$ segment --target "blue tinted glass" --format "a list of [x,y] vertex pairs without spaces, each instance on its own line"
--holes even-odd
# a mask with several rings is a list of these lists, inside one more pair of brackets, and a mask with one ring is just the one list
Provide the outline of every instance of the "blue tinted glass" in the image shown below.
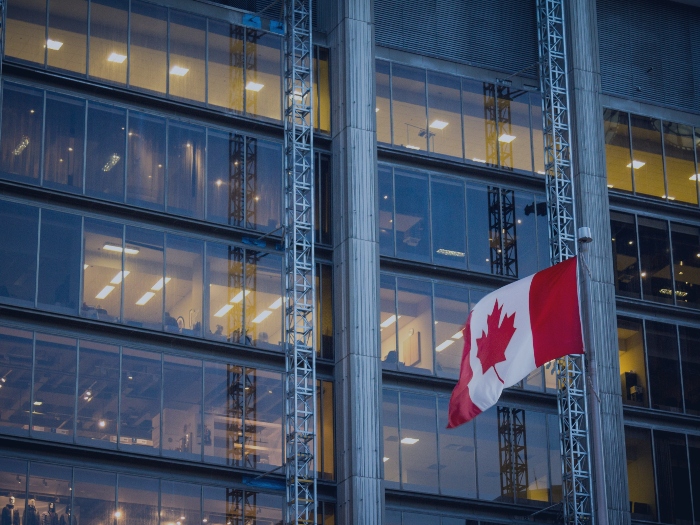
[[537,217],[536,212],[537,206],[534,195],[522,192],[515,192],[515,235],[517,246],[517,277],[523,277],[528,276],[537,272],[538,268],[537,233]]
[[280,227],[281,223],[283,155],[283,149],[281,144],[249,138],[246,142],[246,171],[245,204],[246,227],[257,229],[261,231],[270,232]]
[[80,283],[81,231],[82,220],[80,216],[43,209],[41,216],[41,233],[38,294],[37,301],[39,307],[76,315],[78,311]]
[[207,154],[207,220],[240,227],[243,222],[243,199],[245,179],[244,174],[244,136],[210,131],[208,135]]
[[549,236],[549,225],[547,215],[547,204],[545,196],[536,196],[536,207],[535,211],[537,219],[537,231],[538,243],[537,247],[538,251],[538,270],[544,269],[550,266],[551,262]]
[[164,456],[197,461],[201,461],[202,449],[201,429],[202,421],[202,361],[167,355],[164,357],[163,372],[163,422],[162,426],[163,440],[162,452]]
[[33,306],[35,297],[39,211],[38,208],[12,202],[0,201],[0,250],[0,301],[29,306]]
[[428,221],[428,182],[427,175],[395,169],[396,204],[396,257],[426,262],[430,262],[430,233]]
[[431,181],[431,209],[433,249],[433,259],[436,263],[459,268],[466,268],[466,218],[464,184],[460,181],[433,177]]
[[129,111],[128,136],[127,195],[127,201],[130,203],[156,209],[163,209],[164,204],[165,154],[166,128],[164,119]]
[[[0,406],[5,407],[0,412],[0,432],[28,436],[31,393],[32,365],[33,358],[32,353],[32,332],[3,327],[0,327],[0,379],[2,386],[0,390]],[[5,458],[1,463],[5,464]]]
[[96,197],[123,202],[124,197],[125,148],[126,126],[126,110],[95,103],[90,103],[88,110],[88,123],[86,165],[86,194]]
[[468,238],[469,260],[469,269],[473,271],[484,272],[488,273],[491,269],[490,252],[490,238],[488,203],[488,195],[486,187],[467,185],[467,216]]
[[1,155],[1,163],[2,177],[38,184],[40,176],[43,106],[43,92],[40,90],[17,86],[5,82],[3,90]]
[[168,192],[167,205],[168,211],[179,214],[196,217],[203,217],[204,209],[204,177],[205,155],[205,131],[202,127],[171,124],[168,131]]
[[85,128],[85,101],[80,99],[52,94],[47,94],[46,101],[44,171],[44,185],[61,189],[66,191],[81,192],[83,185],[83,171]]
[[388,166],[380,165],[378,170],[379,188],[379,230],[380,252],[383,255],[394,256],[394,194],[393,185],[392,168]]

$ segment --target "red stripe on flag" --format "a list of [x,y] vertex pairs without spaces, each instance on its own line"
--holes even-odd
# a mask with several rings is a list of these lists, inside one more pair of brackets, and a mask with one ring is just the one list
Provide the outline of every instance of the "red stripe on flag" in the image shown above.
[[531,284],[529,296],[530,318],[533,340],[535,363],[538,367],[552,360],[566,355],[584,353],[579,306],[577,272],[577,258],[574,257],[535,274]]
[[471,347],[471,313],[470,313],[463,331],[464,347],[460,370],[460,377],[458,382],[452,393],[448,410],[448,424],[447,428],[453,428],[469,421],[481,413],[481,410],[472,402],[468,386],[473,376],[473,372],[471,367],[469,358]]

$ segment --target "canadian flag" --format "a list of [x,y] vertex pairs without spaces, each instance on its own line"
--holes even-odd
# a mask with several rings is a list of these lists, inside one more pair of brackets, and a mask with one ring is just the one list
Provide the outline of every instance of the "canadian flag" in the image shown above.
[[470,313],[463,331],[465,341],[459,379],[449,402],[448,429],[469,421],[497,403],[503,389],[515,385],[532,371],[548,361],[571,354],[584,353],[579,302],[577,268],[578,259],[574,257],[547,269],[496,290],[480,300]]

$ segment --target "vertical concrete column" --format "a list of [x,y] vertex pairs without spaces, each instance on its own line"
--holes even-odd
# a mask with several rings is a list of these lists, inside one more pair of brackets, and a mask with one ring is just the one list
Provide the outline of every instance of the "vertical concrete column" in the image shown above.
[[338,486],[338,521],[340,525],[378,525],[382,524],[383,482],[381,408],[381,373],[378,338],[379,266],[375,112],[373,5],[371,0],[334,0],[330,31],[332,86],[332,137],[334,269],[336,416],[336,447]]
[[582,248],[587,268],[581,267],[587,285],[582,288],[584,311],[584,331],[589,363],[589,411],[594,420],[590,426],[596,514],[598,524],[629,524],[630,521],[616,319],[615,294],[605,159],[605,148],[600,97],[601,87],[596,7],[596,0],[569,0],[566,4],[568,8],[568,20],[571,116],[573,138],[574,172],[577,195],[578,225],[591,227],[593,242]]

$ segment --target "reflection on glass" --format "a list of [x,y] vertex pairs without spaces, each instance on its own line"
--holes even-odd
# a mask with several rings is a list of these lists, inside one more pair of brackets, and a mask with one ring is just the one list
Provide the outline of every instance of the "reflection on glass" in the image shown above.
[[204,211],[204,183],[205,149],[206,140],[204,128],[197,126],[185,126],[171,123],[168,128],[168,186],[167,205],[168,211],[186,216],[203,217]]
[[319,293],[320,315],[320,328],[319,332],[320,336],[319,354],[321,358],[333,359],[334,355],[334,338],[333,309],[332,266],[322,264],[317,266],[320,287],[318,285]]
[[127,202],[156,209],[163,209],[164,203],[165,144],[166,136],[165,119],[129,111],[128,144],[127,189]]
[[460,80],[456,77],[428,71],[428,129],[427,133],[429,151],[454,157],[462,158],[461,116],[460,85]]
[[682,411],[682,398],[681,391],[677,335],[675,325],[646,321],[647,360],[649,371],[651,406],[654,408],[678,412]]
[[[611,212],[611,221],[612,243],[615,276],[616,294],[624,296],[635,297],[640,297],[639,266],[635,226],[635,219],[633,215]],[[643,275],[644,279],[648,279],[647,275]]]
[[243,112],[244,46],[244,27],[231,24],[210,20],[208,26],[208,104],[220,107],[237,112]]
[[207,325],[205,329],[205,337],[221,341],[228,341],[246,343],[242,333],[244,292],[243,281],[243,250],[236,247],[212,243],[207,243],[207,251],[208,301],[208,312]]
[[45,55],[46,0],[9,0],[6,5],[5,56],[36,63],[43,64]]
[[440,525],[440,517],[436,515],[432,514],[404,513],[403,516],[403,525]]
[[391,144],[391,111],[390,70],[390,62],[377,60],[375,72],[376,88],[376,109],[375,107],[376,121],[377,141],[389,144]]
[[623,191],[632,191],[632,169],[630,153],[629,122],[628,113],[610,109],[604,109],[604,129],[606,148],[606,168],[608,187]]
[[31,394],[32,366],[32,332],[4,327],[0,327],[0,385],[0,406],[5,407],[0,413],[0,428],[4,433],[28,435]]
[[545,175],[544,143],[543,128],[542,103],[541,96],[537,93],[530,93],[530,105],[532,133],[533,155],[533,159],[534,171],[538,174]]
[[547,415],[548,423],[549,458],[550,468],[551,490],[551,500],[553,504],[562,500],[562,472],[560,446],[559,419],[558,415],[552,414]]
[[314,102],[314,109],[317,115],[316,125],[319,130],[325,132],[330,133],[331,129],[331,105],[330,92],[329,49],[320,47],[315,47],[316,60],[316,67],[317,71],[314,76],[315,89],[318,93],[316,96],[317,101]]
[[393,64],[392,85],[393,92],[392,107],[394,145],[401,146],[411,150],[420,150],[425,151],[427,147],[428,130],[426,110],[426,74],[425,70]]
[[400,445],[401,453],[401,479],[402,489],[433,493],[438,493],[438,471],[442,465],[438,465],[437,458],[436,406],[434,397],[405,393],[401,393],[401,418]]
[[203,440],[205,461],[230,466],[241,466],[243,440],[244,386],[244,372],[242,367],[222,363],[204,362],[204,423]]
[[43,94],[41,90],[5,83],[3,87],[1,150],[1,169],[4,177],[23,181],[29,183],[38,183],[40,175],[43,107]]
[[272,470],[276,467],[282,465],[282,448],[284,387],[280,373],[248,368],[246,372],[244,390],[246,412],[245,416],[244,445],[244,466],[264,470]]
[[476,498],[477,494],[476,479],[476,461],[474,437],[474,423],[470,422],[453,429],[447,429],[448,398],[438,398],[438,412],[439,418],[438,427],[440,447],[439,451],[440,463],[440,494],[468,498]]
[[[133,326],[145,327],[158,330],[162,329],[163,317],[163,280],[164,258],[163,233],[130,226],[127,226],[124,256],[124,271],[120,276],[116,276],[112,281],[121,281],[123,288],[123,308],[124,322]],[[170,322],[166,312],[165,323]]]
[[680,346],[684,386],[683,384],[684,393],[685,409],[686,413],[694,415],[700,415],[700,385],[696,379],[700,374],[700,330],[693,328],[683,326],[679,326]]
[[73,487],[74,504],[73,521],[82,525],[101,525],[114,522],[116,478],[116,474],[101,471],[76,469],[74,471],[74,483]]
[[38,234],[39,212],[38,208],[6,201],[0,201],[0,250],[0,301],[27,306],[34,306],[36,283],[36,259],[38,244]]
[[209,130],[208,134],[207,153],[207,220],[240,227],[243,223],[245,183],[244,166],[244,159],[245,137],[231,133],[221,133]]
[[495,89],[492,84],[483,83],[467,79],[462,79],[462,93],[465,159],[481,164],[497,165],[497,133],[495,117],[496,108]]
[[[402,525],[402,513],[399,511],[385,510],[384,521],[385,525]],[[464,525],[461,520],[458,525]]]
[[430,234],[428,214],[429,202],[428,177],[423,174],[401,170],[397,168],[395,172],[396,207],[395,217],[396,223],[396,256],[425,262],[430,262]]
[[41,232],[38,293],[37,302],[39,307],[74,315],[78,313],[80,280],[81,225],[82,221],[80,216],[43,209],[41,215]]
[[383,392],[383,434],[384,454],[383,458],[384,470],[384,480],[387,488],[399,488],[400,478],[399,437],[399,423],[398,392],[384,389]]
[[490,252],[490,235],[488,205],[489,204],[487,188],[483,186],[467,185],[467,225],[469,233],[468,241],[469,261],[469,270],[488,273],[491,271]]
[[79,355],[77,422],[77,442],[93,446],[116,447],[119,393],[119,349],[115,346],[96,343],[88,341],[81,341]]
[[74,192],[81,192],[83,184],[83,153],[85,133],[85,101],[70,97],[48,94],[46,100],[44,185]]
[[245,295],[243,299],[245,307],[246,343],[263,348],[275,348],[281,345],[283,340],[282,327],[282,261],[281,257],[262,252],[246,251],[245,276]]
[[691,500],[690,481],[690,475],[688,467],[688,458],[685,435],[676,433],[654,430],[655,463],[658,494],[659,518],[662,523],[691,523],[693,519],[693,512]]
[[199,461],[202,453],[202,361],[180,357],[165,355],[163,367],[163,413],[162,417],[163,449],[163,456]]
[[34,363],[34,391],[32,415],[32,434],[36,437],[41,437],[61,441],[72,441],[76,395],[77,349],[75,339],[53,336],[37,333]]
[[163,94],[166,92],[167,72],[167,8],[158,6],[139,0],[131,0],[130,35],[129,82],[130,86],[139,88]]
[[477,450],[478,450],[477,459],[479,499],[493,501],[502,497],[502,490],[500,482],[501,470],[499,459],[499,447],[497,417],[497,407],[493,407],[481,414],[474,421],[476,428]]
[[432,330],[433,324],[431,302],[431,283],[403,278],[397,278],[398,297],[398,353],[399,369],[409,367],[430,373],[433,371]]
[[668,303],[673,303],[673,287],[672,283],[669,238],[667,222],[638,216],[639,246],[641,261],[641,271],[643,294],[645,299]]
[[394,194],[392,168],[385,165],[379,165],[378,171],[379,189],[379,215],[380,255],[394,256]]
[[432,236],[432,257],[434,262],[447,266],[466,268],[466,221],[464,184],[460,181],[445,178],[431,177],[431,214]]
[[532,171],[529,108],[529,93],[524,91],[513,91],[508,87],[498,86],[498,140],[501,167],[509,169],[515,169],[527,171]]
[[246,62],[246,83],[245,88],[246,112],[253,115],[280,120],[282,96],[281,89],[281,53],[282,39],[274,34],[247,29],[246,34],[246,54],[249,58]]
[[676,302],[680,305],[696,307],[700,306],[700,230],[696,227],[671,223],[671,228],[673,255]]
[[397,332],[396,299],[396,278],[381,273],[380,278],[380,322],[381,356],[383,368],[396,370],[398,361],[396,337]]
[[120,429],[120,447],[147,453],[157,453],[160,445],[161,383],[161,355],[156,353],[124,348],[122,354],[121,386]]
[[320,153],[315,156],[314,174],[316,187],[314,215],[316,217],[315,228],[316,242],[327,245],[332,245],[332,205],[333,201],[331,187],[332,187],[330,163],[330,156],[325,154]]
[[435,349],[437,362],[436,369],[437,375],[443,377],[458,378],[464,342],[462,331],[466,323],[469,310],[469,289],[450,285],[436,284],[434,288],[435,330]]
[[700,437],[691,434],[687,435],[689,450],[689,459],[691,475],[691,479],[693,492],[692,496],[693,506],[695,510],[696,522],[700,506],[700,488],[698,484],[700,481]]
[[127,44],[128,6],[119,0],[91,0],[90,5],[89,72],[90,76],[117,83],[125,84],[127,79]]
[[70,2],[49,2],[49,23],[48,38],[45,43],[47,50],[47,62],[48,66],[85,75],[86,61],[87,10],[88,4],[87,0],[75,0]]
[[695,167],[694,139],[692,126],[667,122],[663,122],[665,163],[669,200],[676,200],[696,204],[698,203],[697,182],[697,171]]
[[[116,322],[120,320],[121,290],[123,278],[122,267],[123,245],[122,240],[123,226],[99,220],[85,218],[84,223],[84,239],[83,296],[81,310],[81,315],[89,318]],[[128,251],[130,256],[138,254],[139,248],[131,246]]]
[[126,126],[126,111],[120,108],[94,103],[90,103],[88,110],[85,194],[95,197],[123,202],[124,196],[125,150]]
[[516,502],[526,503],[520,500],[524,497],[527,502],[542,502],[546,503],[550,501],[549,472],[548,458],[549,452],[547,442],[548,433],[546,423],[546,415],[542,413],[531,411],[526,412],[519,409],[511,409],[514,418],[517,411],[522,415],[525,426],[527,477],[527,486],[525,491],[518,491]]
[[544,269],[550,266],[551,262],[549,235],[549,226],[547,214],[547,204],[546,197],[542,195],[543,196],[536,196],[536,203],[537,229],[538,241],[537,245],[538,253],[538,270]]
[[158,511],[159,483],[157,479],[120,474],[118,481],[118,501],[117,512],[119,512],[119,522],[131,525],[158,525]]
[[214,525],[230,522],[235,523],[243,523],[244,511],[242,503],[244,493],[240,490],[230,489],[222,487],[203,486],[203,517],[202,522]]
[[625,426],[625,438],[630,505],[632,518],[652,521],[656,519],[656,508],[655,489],[650,430]]
[[270,232],[277,229],[281,226],[283,155],[283,148],[281,144],[256,139],[246,138],[246,147],[245,215],[246,219],[245,226],[265,232]]
[[58,525],[61,518],[70,514],[70,508],[72,492],[72,468],[55,465],[32,462],[30,467],[29,490],[30,498],[29,503],[34,502],[34,507],[28,507],[25,512],[25,525],[42,523],[46,525]]
[[334,480],[334,418],[333,395],[333,383],[328,381],[319,381],[317,384],[317,425],[319,465],[318,470],[320,475],[323,479]]
[[203,274],[203,260],[204,242],[167,233],[166,240],[166,269],[164,282],[156,281],[151,290],[165,287],[165,330],[188,335],[202,336]]
[[632,147],[633,155],[631,165],[634,176],[635,189],[636,193],[650,195],[656,197],[666,198],[666,193],[664,187],[664,179],[661,138],[661,121],[657,119],[631,114]]
[[192,14],[170,10],[169,39],[169,94],[174,97],[192,100],[205,103],[205,63],[206,19]]
[[622,400],[624,404],[640,406],[648,406],[646,371],[642,323],[636,320],[623,318],[618,318],[617,323],[619,358],[621,377]]

